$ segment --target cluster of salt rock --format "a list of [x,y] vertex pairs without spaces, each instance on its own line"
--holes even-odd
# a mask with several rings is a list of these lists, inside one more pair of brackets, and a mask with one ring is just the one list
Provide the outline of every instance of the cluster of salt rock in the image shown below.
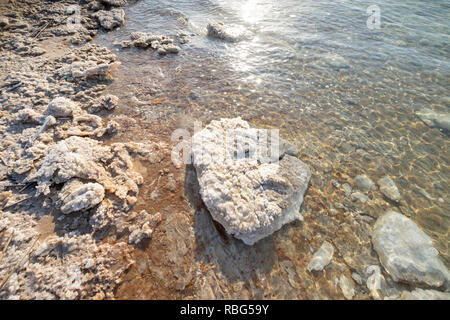
[[[417,287],[412,291],[394,288],[389,291],[388,285],[384,278],[378,265],[373,265],[367,268],[367,273],[375,272],[367,280],[367,287],[375,299],[450,299],[448,291],[450,287],[450,273],[439,257],[439,252],[434,248],[432,239],[427,235],[409,218],[393,210],[388,210],[376,220],[372,233],[372,244],[385,271],[398,284],[406,283]],[[310,271],[321,271],[331,262],[335,248],[328,242],[324,241],[321,247],[313,256],[307,268]],[[397,204],[401,199],[401,195],[393,180],[387,175],[377,181],[380,192],[388,199]],[[376,190],[376,184],[366,175],[355,176],[355,182],[358,188],[364,192],[372,192]],[[353,286],[346,277],[342,276],[339,283],[346,299],[351,299],[354,294]],[[362,285],[362,282],[359,275],[355,273],[353,279]],[[361,199],[361,196],[355,196],[358,191],[353,193],[353,197]]]
[[101,26],[105,29],[107,30],[111,30],[120,26],[124,24],[125,20],[125,12],[121,9],[116,8],[108,11],[102,10],[95,12],[95,13],[91,15],[96,18]]
[[[143,157],[151,163],[161,161],[161,144],[153,143],[146,145],[131,143],[106,145],[94,139],[116,132],[119,126],[114,120],[104,126],[101,117],[85,112],[76,102],[63,97],[51,100],[44,112],[37,110],[33,99],[33,108],[25,107],[17,113],[17,122],[25,127],[18,141],[22,148],[12,144],[3,144],[12,155],[5,160],[11,164],[7,171],[15,176],[27,175],[25,182],[37,183],[37,193],[63,214],[58,219],[72,219],[71,230],[61,237],[53,234],[38,242],[22,272],[13,274],[2,292],[0,298],[74,299],[79,297],[112,298],[112,291],[119,276],[131,263],[129,246],[122,242],[113,245],[95,242],[91,234],[84,234],[76,228],[77,215],[88,217],[91,231],[95,232],[114,227],[120,232],[129,231],[128,244],[136,244],[150,237],[162,215],[128,211],[137,200],[142,177],[133,170],[132,156]],[[311,174],[308,166],[295,157],[296,150],[286,142],[281,143],[280,158],[273,162],[257,163],[245,158],[238,159],[233,163],[219,162],[203,163],[200,156],[206,147],[213,156],[221,157],[227,130],[250,130],[248,123],[238,118],[214,121],[195,137],[193,147],[194,163],[199,181],[201,195],[213,218],[224,226],[226,231],[250,245],[268,236],[285,224],[302,217],[300,208]],[[448,292],[450,280],[449,271],[440,260],[431,240],[411,219],[394,211],[388,211],[377,220],[373,229],[372,242],[384,270],[394,281],[407,283],[417,288],[387,298],[420,299],[450,299]],[[5,210],[0,217],[0,232],[13,229],[13,239],[0,267],[0,275],[3,280],[10,269],[4,267],[18,264],[34,238],[42,236],[37,231],[35,217],[48,216],[49,206],[40,207],[33,203],[31,213],[25,210],[19,213]],[[108,78],[119,62],[81,59],[59,69],[58,74],[70,81],[96,80]],[[17,36],[4,47],[16,51],[17,56],[37,57],[46,51],[35,46],[27,25],[11,16],[0,18],[0,27],[3,31],[11,27]],[[127,5],[127,0],[90,0],[87,8],[97,11],[90,16],[107,31],[125,24],[125,13],[120,7]],[[125,47],[153,48],[160,54],[178,53],[179,49],[171,38],[142,33],[132,33],[132,40],[120,43]],[[335,249],[332,243],[325,240],[306,268],[310,271],[322,271],[332,260]],[[422,109],[416,113],[427,125],[448,130],[448,114]],[[224,24],[211,24],[207,26],[208,36],[235,43],[239,38]],[[381,193],[396,204],[400,201],[401,195],[393,180],[387,176],[377,181]],[[86,109],[90,112],[113,109],[119,102],[116,96],[106,95],[92,100]],[[366,284],[375,297],[382,298],[377,291],[383,279],[378,265],[368,267],[368,272],[374,272]],[[355,293],[352,283],[344,274],[337,280],[345,297],[350,300]],[[357,176],[355,181],[361,191],[375,191],[377,186],[366,176]],[[27,87],[24,80],[16,94],[8,94],[11,104],[22,105],[19,96],[33,96],[29,91],[19,91]],[[0,202],[9,207],[11,191],[0,193]],[[354,192],[351,197],[362,202],[369,201],[367,196],[360,192]],[[341,68],[343,60],[332,57],[330,65]],[[353,279],[361,285],[362,279],[358,274],[352,274]],[[258,142],[250,139],[247,144],[252,145]],[[37,101],[46,101],[43,94]],[[61,256],[70,263],[61,263]],[[47,96],[52,97],[57,94],[47,92]],[[82,100],[84,92],[76,95]],[[53,138],[62,139],[53,144]],[[52,32],[60,32],[53,27]]]
[[75,136],[71,136],[52,145],[48,149],[36,174],[28,177],[27,182],[37,181],[37,194],[50,195],[52,186],[61,184],[65,184],[58,195],[61,211],[66,214],[89,209],[102,201],[105,196],[105,192],[112,194],[116,197],[115,202],[119,202],[121,210],[126,210],[136,203],[139,186],[142,182],[142,176],[132,170],[133,166],[130,154],[140,155],[145,158],[152,152],[161,148],[156,144],[143,145],[135,143],[131,144],[115,143],[109,146],[105,146],[97,140]]
[[421,285],[435,288],[450,289],[450,272],[439,259],[439,252],[434,248],[432,239],[421,230],[412,220],[397,212],[390,210],[381,216],[374,225],[372,238],[373,246],[378,255],[382,265],[390,275],[394,281],[402,281],[410,283],[414,285]]
[[[76,299],[85,298],[98,299],[113,298],[113,291],[120,276],[134,262],[131,257],[131,248],[124,242],[114,244],[98,243],[89,234],[81,235],[67,235],[59,236],[53,233],[43,234],[38,231],[45,217],[36,224],[30,215],[14,214],[5,211],[0,218],[0,230],[9,230],[13,236],[0,266],[0,275],[3,281],[7,276],[7,271],[13,266],[17,266],[16,272],[12,274],[0,292],[0,299]],[[28,252],[28,258],[24,261],[24,252]],[[41,211],[37,209],[34,213]],[[64,258],[64,263],[60,260]]]
[[[79,4],[82,24],[76,33],[66,27],[67,3],[50,3],[43,8],[41,1],[31,0],[20,10],[16,10],[20,4],[12,1],[0,4],[2,13],[0,41],[4,50],[0,62],[5,71],[2,77],[0,131],[0,203],[2,210],[0,217],[0,246],[3,250],[0,267],[0,299],[111,299],[123,273],[134,262],[131,257],[133,246],[150,237],[162,216],[144,211],[130,212],[132,205],[136,203],[143,177],[133,169],[134,158],[144,160],[151,164],[161,161],[164,146],[160,143],[122,143],[105,144],[101,140],[120,130],[121,120],[132,120],[124,116],[113,116],[108,122],[95,113],[107,113],[119,106],[119,99],[115,95],[102,94],[106,86],[104,80],[111,79],[113,69],[120,64],[108,49],[91,44],[66,49],[47,56],[42,55],[48,50],[38,41],[51,38],[53,44],[59,44],[62,36],[71,36],[88,41],[96,34],[100,24],[106,30],[123,24],[123,10],[119,8],[128,2],[120,0],[87,1]],[[115,228],[128,239],[111,243],[98,241]],[[26,16],[32,16],[43,24],[29,23]],[[97,11],[92,16],[88,10]]]
[[162,35],[157,35],[148,33],[140,32],[134,32],[130,34],[131,41],[125,40],[120,42],[116,42],[113,44],[119,45],[123,48],[127,48],[134,47],[145,49],[150,48],[157,51],[161,55],[171,54],[175,54],[179,53],[180,49],[177,45],[174,44],[174,40],[168,36]]
[[[10,266],[20,262],[24,245],[32,249],[32,262],[23,266],[24,271],[9,279],[7,287],[0,296],[11,298],[24,297],[46,299],[105,298],[105,291],[110,299],[114,284],[111,279],[117,280],[120,274],[133,262],[129,255],[131,250],[125,243],[97,245],[91,235],[77,227],[78,215],[88,215],[91,233],[100,232],[114,228],[121,231],[128,230],[128,244],[138,244],[144,239],[151,237],[154,229],[162,219],[160,214],[149,214],[145,212],[127,214],[136,202],[143,177],[133,170],[133,158],[144,159],[153,163],[161,161],[161,143],[116,143],[106,145],[89,137],[103,136],[109,129],[101,126],[102,121],[100,117],[87,113],[75,102],[63,97],[52,99],[43,115],[31,109],[21,111],[18,116],[18,122],[51,124],[48,130],[59,133],[60,141],[49,145],[42,144],[39,136],[25,145],[30,150],[39,146],[39,152],[34,152],[38,170],[30,170],[24,183],[36,183],[36,197],[44,197],[53,210],[58,210],[63,214],[57,220],[67,218],[72,222],[68,226],[71,230],[64,237],[52,235],[35,245],[31,240],[39,237],[34,228],[33,216],[25,215],[31,230],[17,229],[18,220],[22,215],[5,212],[0,220],[0,230],[14,230],[14,241],[4,259]],[[92,105],[94,109],[102,108],[113,109],[118,102],[117,97],[108,95],[99,97]],[[79,125],[80,120],[87,120],[96,116],[97,129],[87,130]],[[65,249],[64,259],[72,262],[66,266],[60,263],[58,255],[54,256],[52,252]],[[123,261],[104,257],[104,254],[123,257]],[[0,274],[5,277],[7,269],[0,268]],[[23,233],[28,235],[22,241],[17,237]],[[4,198],[8,206],[8,195],[3,192]],[[97,281],[103,281],[101,286],[94,287]],[[36,213],[45,208],[38,208]]]

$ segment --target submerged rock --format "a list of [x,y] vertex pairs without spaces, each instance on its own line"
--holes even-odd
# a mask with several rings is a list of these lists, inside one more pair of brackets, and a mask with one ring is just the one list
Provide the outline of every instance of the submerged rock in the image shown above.
[[319,250],[314,254],[312,259],[309,263],[307,267],[308,272],[309,271],[313,271],[311,270],[319,271],[323,270],[330,262],[333,256],[334,252],[334,248],[328,241],[324,241]]
[[355,177],[355,182],[359,189],[363,191],[372,191],[376,189],[375,183],[369,178],[368,179],[367,175],[359,175]]
[[179,53],[180,49],[178,46],[171,44],[165,44],[167,45],[163,45],[162,48],[168,53],[176,54]]
[[378,180],[378,184],[381,192],[384,195],[389,199],[395,201],[399,201],[401,198],[400,192],[394,182],[389,176],[386,176]]
[[370,200],[366,195],[358,191],[353,193],[352,192],[351,197],[352,201],[356,201],[358,200],[362,202],[363,203],[365,203]]
[[109,153],[109,148],[101,146],[98,141],[87,138],[82,138],[74,136],[54,144],[49,148],[45,157],[37,173],[38,187],[37,185],[38,194],[42,193],[46,196],[50,191],[49,187],[54,183],[62,183],[74,178],[90,180],[109,180],[108,174],[102,165],[101,158],[110,158]]
[[351,300],[355,294],[355,291],[354,286],[351,280],[344,275],[342,274],[340,277],[339,281],[339,285],[344,295],[347,300]]
[[433,247],[431,238],[424,233],[413,221],[399,213],[392,211],[388,211],[377,220],[375,224],[372,236],[373,245],[383,266],[395,281],[404,281],[416,284],[422,284],[434,287],[440,287],[450,280],[449,271],[440,260],[438,251]]
[[448,113],[440,113],[428,108],[424,108],[416,112],[416,115],[426,124],[431,127],[437,127],[437,128],[445,130],[450,131],[450,114]]
[[310,168],[298,159],[287,154],[280,154],[281,160],[277,158],[266,161],[258,161],[258,156],[262,155],[265,149],[261,145],[262,139],[258,139],[256,135],[247,136],[239,142],[236,150],[227,145],[226,141],[229,134],[259,132],[255,129],[251,129],[248,123],[240,118],[215,120],[205,128],[193,136],[192,150],[194,163],[200,187],[200,193],[204,202],[214,219],[223,225],[226,231],[250,245],[280,229],[284,224],[303,218],[300,212],[300,207],[311,176]]
[[363,285],[363,280],[361,276],[356,272],[353,272],[351,276],[352,276],[352,278],[357,284],[362,285]]
[[343,57],[335,53],[326,53],[322,58],[326,65],[327,65],[333,69],[337,70],[349,68],[350,66],[346,59]]
[[139,216],[140,220],[130,225],[129,229],[131,231],[128,237],[128,244],[136,244],[140,243],[143,239],[147,239],[151,237],[156,226],[161,222],[162,218],[161,214],[158,212],[154,214],[149,214],[144,210],[140,212]]
[[99,23],[103,28],[107,30],[111,30],[120,26],[122,26],[125,22],[125,13],[123,9],[120,9],[116,8],[108,11],[102,10],[100,10],[93,14],[93,17],[97,18],[97,19]]
[[108,6],[121,7],[123,7],[127,5],[128,3],[128,1],[126,0],[100,0],[101,3]]
[[167,53],[167,52],[163,47],[159,47],[158,49],[157,47],[157,53],[160,55],[166,55]]

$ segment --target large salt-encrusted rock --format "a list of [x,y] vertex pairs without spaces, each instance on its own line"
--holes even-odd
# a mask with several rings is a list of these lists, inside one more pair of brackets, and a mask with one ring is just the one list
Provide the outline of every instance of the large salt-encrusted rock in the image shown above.
[[448,269],[443,264],[438,257],[438,252],[432,245],[432,239],[427,235],[411,220],[405,216],[394,211],[388,211],[378,219],[374,226],[372,237],[373,246],[377,253],[382,264],[395,281],[405,281],[411,283],[426,285],[434,287],[440,287],[445,284],[449,284],[450,277]]
[[[302,220],[300,209],[311,175],[309,167],[301,161],[287,153],[295,153],[295,148],[288,148],[286,142],[281,143],[281,153],[272,157],[264,158],[265,150],[263,140],[253,133],[261,131],[251,129],[248,123],[240,118],[234,118],[211,122],[207,127],[194,135],[192,145],[192,152],[200,188],[200,193],[204,202],[214,219],[223,225],[226,231],[250,245],[280,229],[284,225],[297,219]],[[226,137],[234,133],[239,133],[239,142],[236,149],[228,147]],[[268,147],[273,148],[271,143]]]

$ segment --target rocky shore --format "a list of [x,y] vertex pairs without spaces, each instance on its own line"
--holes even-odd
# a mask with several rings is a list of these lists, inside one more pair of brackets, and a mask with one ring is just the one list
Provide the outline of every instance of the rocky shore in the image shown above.
[[[250,129],[254,125],[239,118],[218,118],[193,137],[202,140],[202,145],[192,145],[193,164],[175,167],[169,158],[174,143],[170,139],[171,128],[152,127],[120,112],[124,102],[115,93],[107,91],[121,66],[116,54],[91,42],[100,32],[111,32],[127,23],[124,7],[133,3],[125,0],[55,1],[26,0],[21,2],[2,0],[0,4],[0,136],[0,299],[325,299],[450,299],[450,275],[431,239],[410,218],[410,210],[397,180],[389,175],[377,177],[358,171],[352,176],[343,173],[326,180],[321,174],[333,171],[313,153],[298,152],[299,144],[309,145],[314,141],[297,141],[295,145],[283,139],[277,163],[254,163],[244,159],[233,165],[222,162],[205,165],[198,156],[205,144],[216,155],[223,150],[224,129]],[[134,31],[128,40],[115,43],[122,51],[135,47],[162,56],[179,53],[185,39]],[[210,24],[206,29],[207,36],[232,43],[239,41],[221,24]],[[416,113],[429,126],[447,129],[447,115],[431,115],[428,109]],[[332,189],[335,196],[327,199],[320,190],[323,186]]]

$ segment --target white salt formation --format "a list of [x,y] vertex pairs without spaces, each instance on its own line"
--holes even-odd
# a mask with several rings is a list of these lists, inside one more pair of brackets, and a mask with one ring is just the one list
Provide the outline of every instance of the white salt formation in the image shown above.
[[342,274],[339,279],[339,285],[344,295],[344,296],[347,300],[351,300],[355,294],[355,291],[352,280],[351,280],[343,274]]
[[119,104],[119,98],[114,95],[108,94],[97,98],[91,103],[90,104],[88,108],[89,112],[93,112],[92,113],[101,111],[102,110],[107,110],[109,111],[115,109]]
[[[264,153],[264,148],[259,147],[261,143],[254,134],[245,138],[245,143],[238,145],[241,154],[252,154],[252,157],[234,157],[231,153],[229,161],[224,160],[225,152],[235,152],[227,149],[226,136],[232,132],[240,132],[244,133],[252,131],[248,123],[240,118],[234,118],[211,122],[207,127],[193,136],[192,150],[194,163],[200,187],[200,193],[204,202],[214,219],[223,225],[226,231],[250,245],[280,229],[284,225],[297,219],[302,220],[300,208],[311,175],[309,167],[298,159],[286,153],[280,152],[281,160],[275,159],[268,161],[255,160]],[[284,150],[293,150],[285,147]]]

